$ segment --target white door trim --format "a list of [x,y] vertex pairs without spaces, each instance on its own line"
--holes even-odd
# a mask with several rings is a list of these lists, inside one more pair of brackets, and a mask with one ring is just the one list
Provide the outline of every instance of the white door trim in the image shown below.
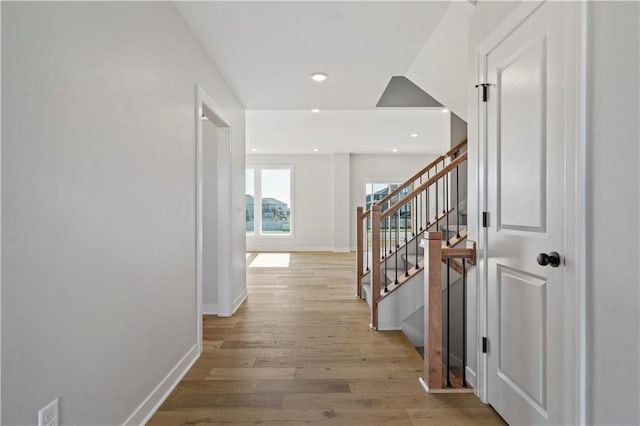
[[[566,387],[566,406],[565,419],[567,424],[586,424],[586,291],[585,287],[586,265],[586,248],[585,244],[586,226],[586,126],[587,24],[588,20],[586,4],[575,5],[579,11],[574,28],[569,27],[568,31],[577,30],[577,44],[575,48],[575,69],[566,70],[574,77],[565,80],[576,84],[565,88],[565,95],[573,109],[567,116],[572,122],[567,125],[568,139],[576,142],[567,151],[565,167],[567,174],[565,181],[565,223],[572,226],[565,233],[566,260],[565,285],[567,296],[564,300],[566,335],[576,337],[567,339],[564,349],[564,383],[570,384]],[[487,210],[487,147],[486,108],[479,95],[474,103],[477,120],[476,139],[477,146],[476,177],[478,184],[478,265],[476,270],[478,286],[476,320],[477,328],[477,382],[476,393],[483,402],[488,403],[488,360],[481,347],[482,337],[488,335],[488,308],[487,229],[482,227],[482,212]],[[522,4],[494,30],[476,50],[476,68],[477,83],[484,83],[487,70],[486,57],[527,18],[545,2],[537,0]]]
[[218,293],[217,314],[221,316],[231,316],[233,312],[231,262],[231,200],[231,141],[232,123],[223,115],[222,110],[200,86],[196,84],[196,106],[195,110],[196,132],[196,263],[196,333],[199,353],[201,353],[203,340],[202,332],[203,298],[203,162],[203,143],[202,118],[204,114],[219,128],[218,135],[218,186],[217,190],[218,196],[218,243],[217,247],[218,263]]

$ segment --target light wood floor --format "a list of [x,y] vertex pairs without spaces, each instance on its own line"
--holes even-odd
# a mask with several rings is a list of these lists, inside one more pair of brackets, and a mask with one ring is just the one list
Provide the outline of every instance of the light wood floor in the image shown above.
[[[355,256],[351,254],[316,253],[292,253],[289,268],[248,268],[248,299],[232,318],[204,317],[204,353],[151,420],[148,425],[269,425],[387,425],[391,426],[446,425],[500,425],[505,424],[490,407],[483,405],[473,394],[426,394],[416,380],[421,374],[421,362],[400,332],[375,332],[369,329],[369,312],[365,301],[355,299]],[[252,254],[246,261],[251,262],[256,254]]]

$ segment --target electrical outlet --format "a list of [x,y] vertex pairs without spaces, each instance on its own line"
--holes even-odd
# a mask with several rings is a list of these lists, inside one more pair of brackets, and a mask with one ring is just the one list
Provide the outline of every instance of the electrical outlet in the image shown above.
[[58,400],[57,398],[51,402],[38,411],[38,426],[58,426]]

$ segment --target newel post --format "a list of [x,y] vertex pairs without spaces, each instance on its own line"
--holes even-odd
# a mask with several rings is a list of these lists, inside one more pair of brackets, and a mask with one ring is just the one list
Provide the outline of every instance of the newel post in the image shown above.
[[356,295],[358,298],[362,298],[362,287],[363,265],[364,250],[363,249],[363,243],[365,236],[363,230],[363,207],[357,207],[356,221],[357,239],[357,290]]
[[380,245],[380,206],[376,204],[372,207],[371,212],[372,217],[371,222],[372,231],[371,264],[371,308],[371,327],[377,330],[378,326],[378,300],[380,296],[381,265],[380,258],[381,254]]
[[424,337],[424,381],[429,389],[438,389],[442,388],[443,379],[442,364],[442,280],[441,276],[442,262],[442,232],[428,232],[428,242],[425,246],[425,292],[424,312],[425,316]]

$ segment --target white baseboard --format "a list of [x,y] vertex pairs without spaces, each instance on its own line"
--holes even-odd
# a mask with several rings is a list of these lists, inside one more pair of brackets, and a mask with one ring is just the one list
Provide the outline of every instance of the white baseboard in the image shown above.
[[202,313],[205,315],[217,315],[219,311],[218,310],[218,304],[205,304],[207,303],[203,304],[203,308]]
[[234,314],[237,310],[242,304],[246,299],[248,295],[247,293],[247,289],[245,288],[235,300],[234,300],[232,313],[233,312]]
[[246,252],[253,252],[258,253],[265,252],[269,253],[272,252],[276,252],[280,253],[285,252],[333,252],[335,247],[323,246],[289,246],[275,247],[271,246],[261,247],[252,246],[246,248]]
[[390,322],[382,321],[381,322],[379,318],[378,326],[377,330],[382,331],[401,331],[402,329],[401,325],[394,323]]
[[342,253],[349,252],[351,251],[350,247],[334,247],[333,252],[338,253]]
[[[219,315],[218,304],[203,304],[203,308],[202,313],[205,315]],[[234,300],[233,305],[232,314],[235,313],[247,297],[247,291],[245,288],[238,297]]]
[[476,374],[474,370],[467,366],[466,369],[466,378],[470,385],[475,389],[476,389]]
[[146,424],[192,366],[199,357],[198,345],[194,345],[184,356],[171,370],[166,376],[135,410],[123,424],[125,426],[142,425]]
[[425,392],[429,393],[429,388],[426,382],[425,382],[423,377],[419,377],[418,380],[420,384],[423,388],[425,391]]

